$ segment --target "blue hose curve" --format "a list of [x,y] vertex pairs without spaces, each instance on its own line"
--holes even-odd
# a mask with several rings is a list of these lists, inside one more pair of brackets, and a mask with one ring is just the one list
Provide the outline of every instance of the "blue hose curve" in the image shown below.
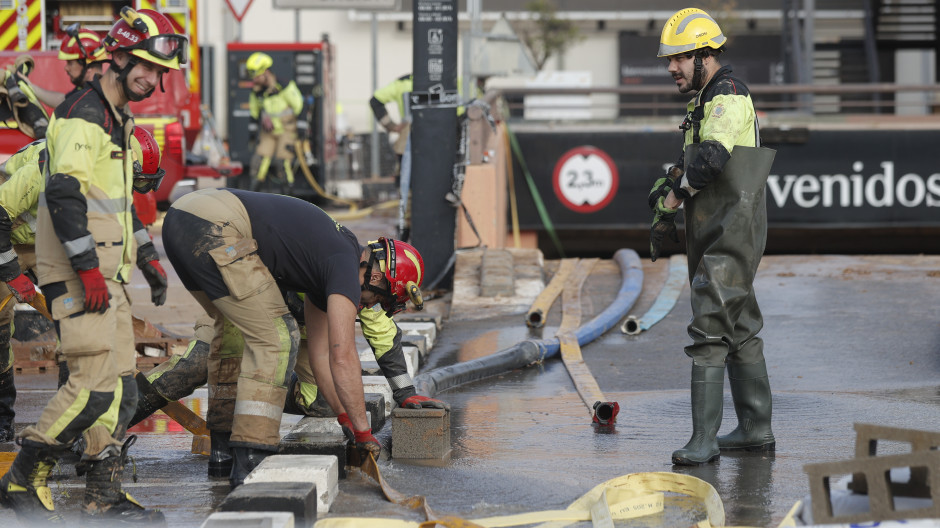
[[[532,364],[557,355],[560,350],[560,340],[556,338],[544,340],[526,340],[488,356],[439,368],[420,374],[414,378],[414,385],[419,393],[431,397],[441,392],[465,383],[490,377]],[[613,327],[628,313],[639,296],[643,280],[642,266],[636,252],[630,249],[619,249],[614,256],[614,260],[619,265],[622,279],[621,286],[614,301],[604,310],[587,323],[578,328],[575,334],[579,345],[584,346],[600,336]]]

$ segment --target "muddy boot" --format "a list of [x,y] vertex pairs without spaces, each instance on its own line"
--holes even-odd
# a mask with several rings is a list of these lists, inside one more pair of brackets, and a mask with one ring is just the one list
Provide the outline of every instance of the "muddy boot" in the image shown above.
[[719,458],[719,450],[716,436],[721,424],[723,405],[723,389],[724,367],[706,367],[693,364],[692,371],[691,394],[693,433],[688,443],[682,449],[672,452],[672,462],[676,465],[697,465],[714,461]]
[[58,371],[58,383],[57,388],[60,388],[66,384],[69,378],[69,370],[68,366],[67,361],[63,360],[58,362],[57,361]]
[[129,494],[122,490],[121,482],[128,449],[136,440],[136,436],[130,435],[119,453],[112,454],[103,459],[84,462],[87,466],[86,486],[81,516],[81,525],[101,525],[110,526],[131,525],[166,526],[164,515],[159,510],[147,510]]
[[56,464],[50,446],[27,440],[19,440],[21,448],[9,470],[0,480],[0,504],[7,508],[14,510],[20,523],[25,526],[41,526],[64,525],[65,521],[54,509],[51,491],[47,484],[47,478]]
[[270,451],[244,447],[232,447],[233,465],[232,472],[229,480],[232,490],[244,483],[245,479],[252,470],[256,467],[268,456],[275,454],[274,450]]
[[731,391],[738,420],[738,425],[731,433],[718,438],[719,449],[757,451],[775,451],[775,440],[771,427],[772,399],[765,361],[755,363],[742,365],[733,363],[727,364]]
[[215,431],[210,431],[210,443],[211,447],[208,465],[208,477],[230,477],[232,472],[233,460],[229,443],[231,432]]
[[128,428],[132,427],[150,416],[155,412],[169,403],[167,399],[160,394],[147,379],[143,373],[139,372],[135,375],[138,391],[138,400],[135,414],[129,423]]
[[7,371],[0,374],[0,442],[10,442],[14,437],[14,429],[13,424],[15,416],[14,405],[16,398],[16,390],[12,365]]

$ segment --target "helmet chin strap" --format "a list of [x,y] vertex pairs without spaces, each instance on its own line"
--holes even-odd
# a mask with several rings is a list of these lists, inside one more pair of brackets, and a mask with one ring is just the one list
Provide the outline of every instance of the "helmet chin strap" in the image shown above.
[[[139,59],[132,55],[129,55],[129,59],[126,65],[121,69],[112,58],[109,62],[113,68],[118,72],[118,80],[127,99],[134,102],[139,102],[149,97],[156,90],[152,87],[149,91],[142,95],[136,94],[129,86],[127,82],[127,77],[130,72],[136,65],[140,63]],[[160,80],[161,91],[163,91],[162,74]]]
[[704,66],[702,60],[702,55],[698,53],[695,53],[694,62],[694,71],[692,80],[691,84],[694,91],[700,91],[703,87],[703,74]]

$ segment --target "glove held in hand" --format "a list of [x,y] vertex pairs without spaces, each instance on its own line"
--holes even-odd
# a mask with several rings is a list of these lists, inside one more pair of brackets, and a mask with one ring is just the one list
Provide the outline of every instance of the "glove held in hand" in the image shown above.
[[160,306],[164,304],[166,299],[168,282],[165,271],[158,260],[151,260],[145,264],[140,268],[151,289],[151,297],[152,301],[155,306]]
[[19,303],[28,303],[32,301],[38,293],[35,288],[35,286],[31,280],[22,273],[6,283]]

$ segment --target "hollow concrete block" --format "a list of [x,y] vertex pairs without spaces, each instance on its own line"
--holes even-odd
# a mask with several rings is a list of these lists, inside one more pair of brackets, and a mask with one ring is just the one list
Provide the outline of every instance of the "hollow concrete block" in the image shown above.
[[401,329],[404,336],[409,334],[416,335],[422,335],[427,337],[429,346],[433,346],[433,344],[436,340],[437,332],[437,327],[435,323],[431,322],[399,322],[398,325]]
[[317,488],[313,482],[250,482],[251,474],[244,484],[232,491],[221,503],[220,510],[224,512],[290,512],[293,516],[293,521],[302,526],[311,525],[315,522],[318,508],[317,499]]
[[444,459],[449,453],[451,449],[450,424],[450,415],[445,409],[417,409],[395,408],[392,413],[392,457],[407,459]]
[[322,418],[304,417],[291,431],[282,437],[279,444],[278,453],[282,455],[324,455],[336,457],[338,478],[346,478],[347,452],[348,439],[343,433],[335,418]]
[[338,492],[338,460],[335,456],[317,455],[272,455],[264,459],[245,479],[245,485],[258,483],[279,484],[285,483],[296,484],[304,484],[314,486],[316,490],[315,499],[316,512],[327,513]]
[[385,399],[386,406],[383,412],[384,416],[388,417],[392,410],[392,401],[393,403],[392,391],[385,376],[363,376],[362,381],[364,393],[369,394],[381,394]]

